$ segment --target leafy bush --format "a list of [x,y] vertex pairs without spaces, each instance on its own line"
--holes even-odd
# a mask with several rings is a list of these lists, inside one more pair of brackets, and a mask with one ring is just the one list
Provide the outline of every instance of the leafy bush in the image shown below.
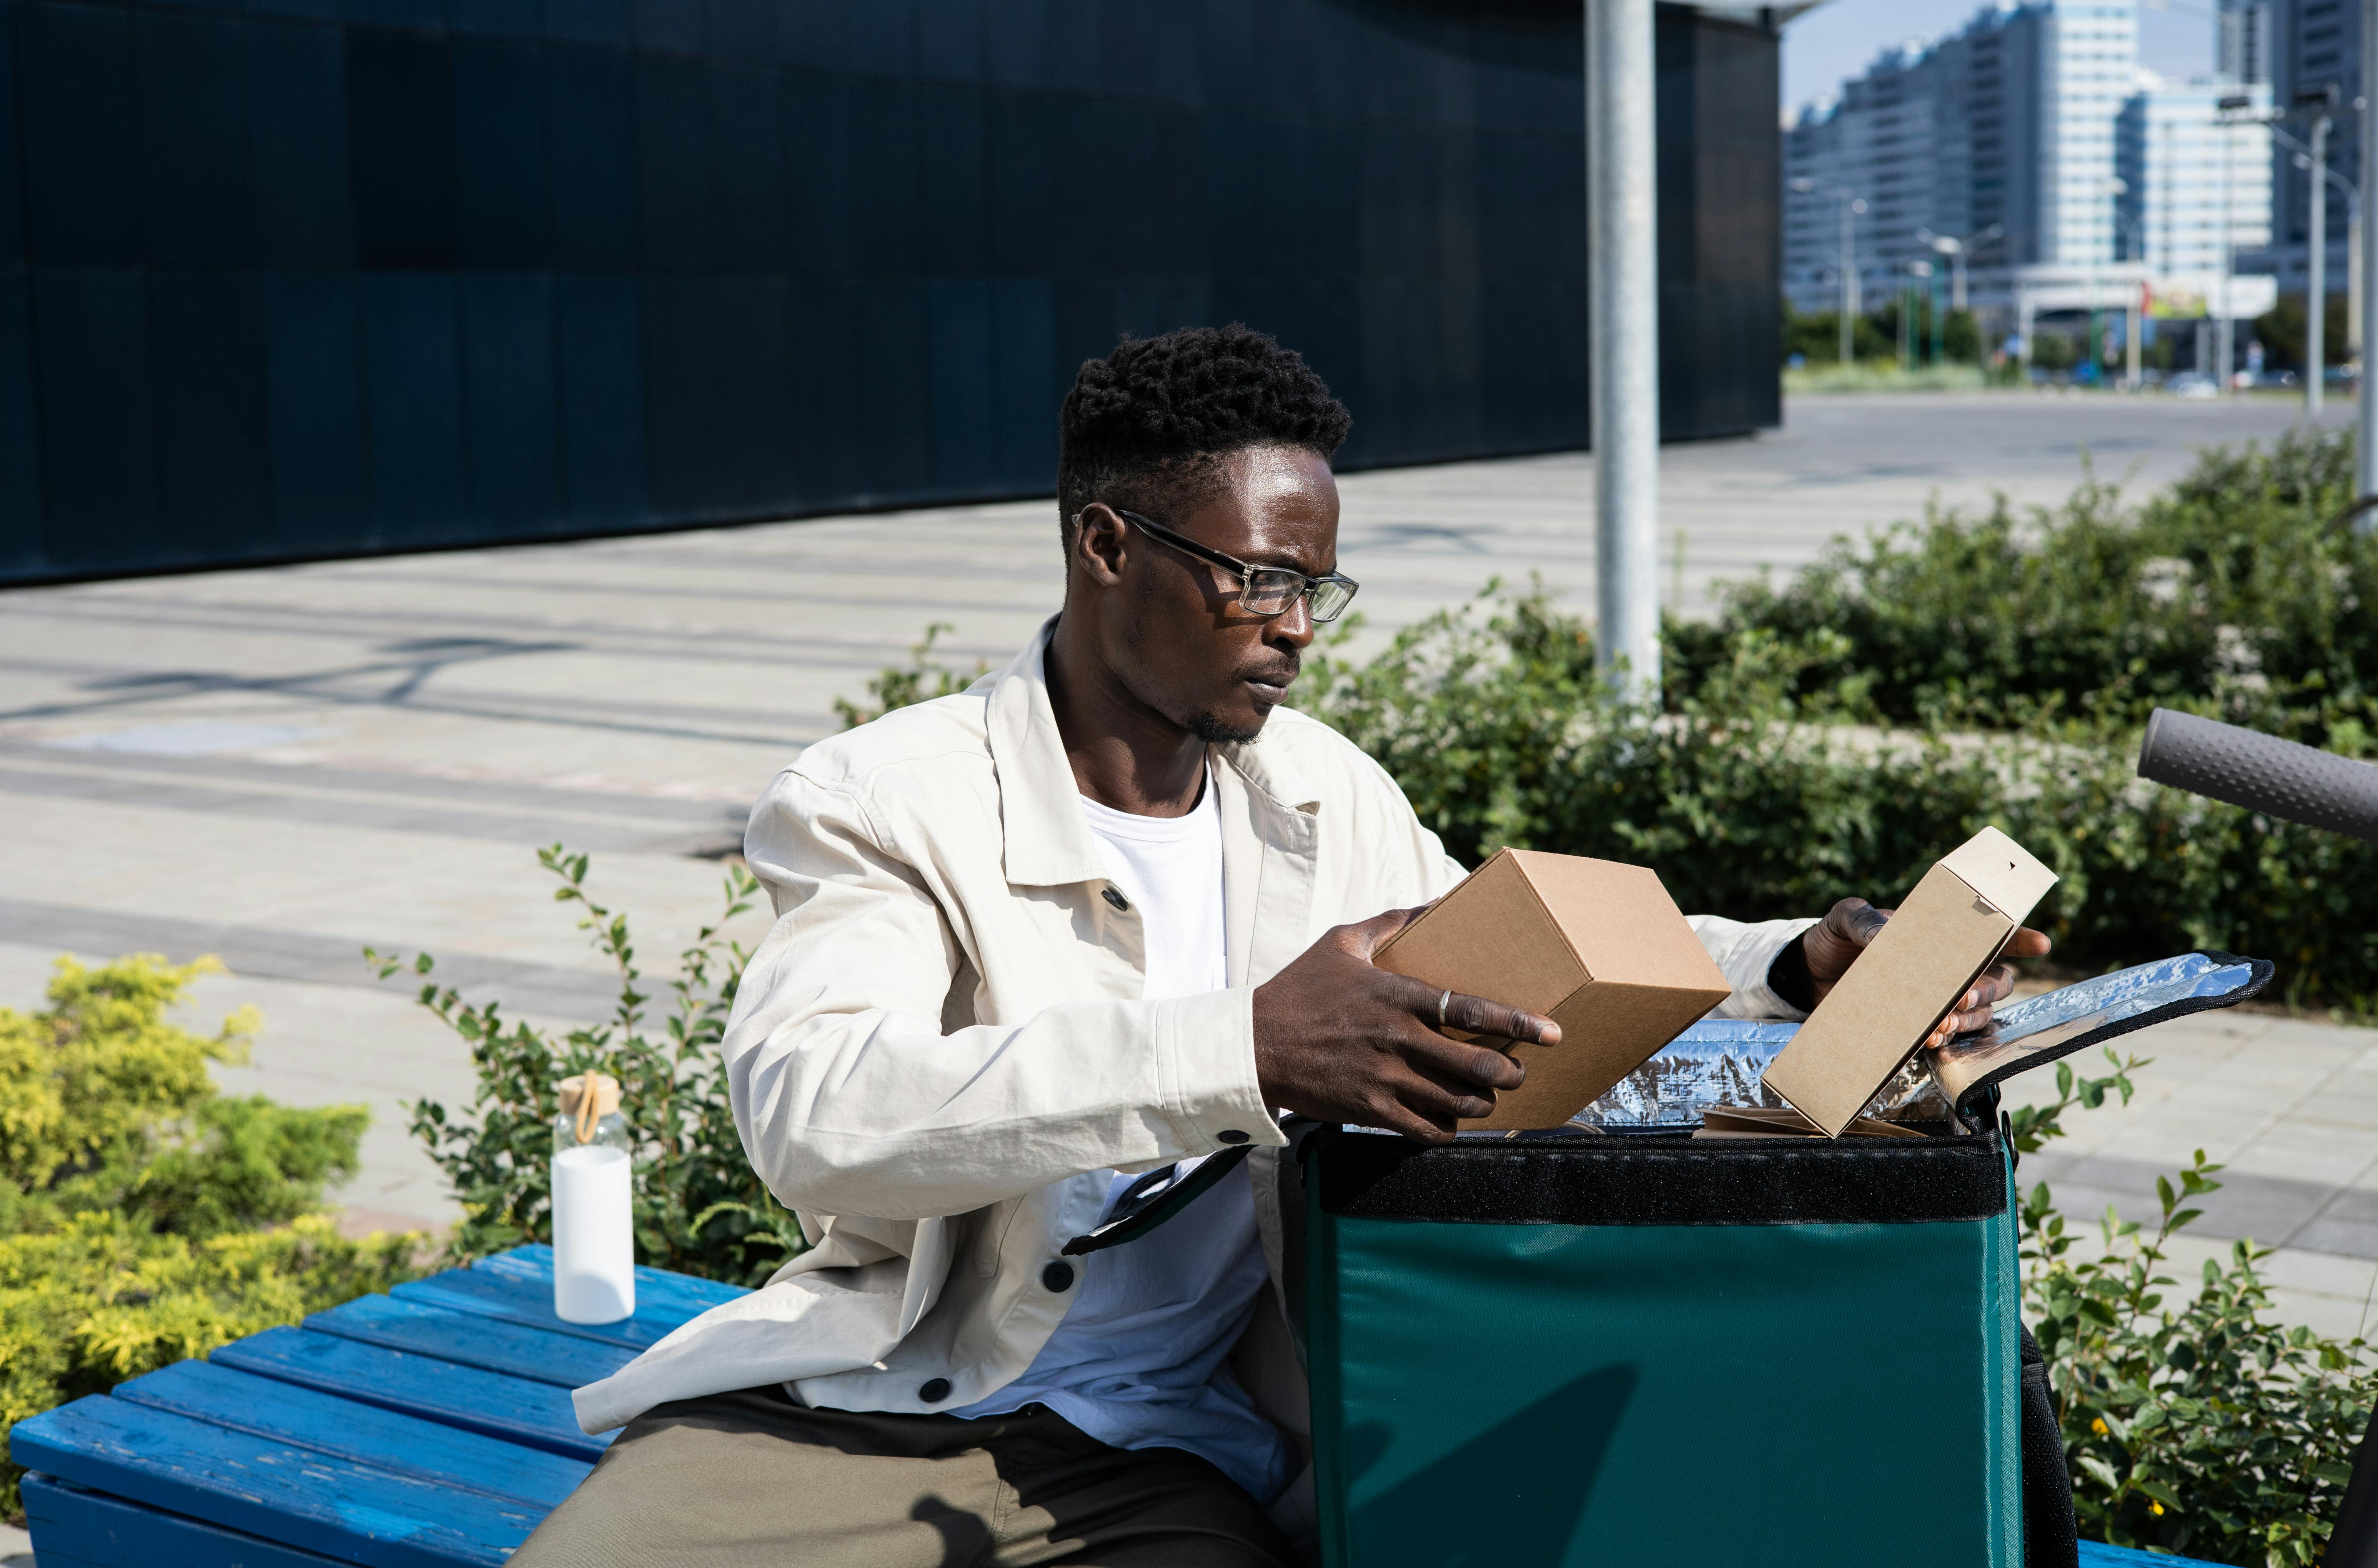
[[2046,720],[2138,724],[2155,705],[2185,707],[2359,756],[2372,749],[2378,714],[2378,540],[2334,521],[2353,494],[2351,444],[2344,436],[2291,434],[2269,450],[2208,451],[2179,484],[2133,506],[2112,485],[2087,482],[2060,508],[2018,518],[2003,501],[1979,519],[1940,510],[1857,544],[1841,540],[1814,566],[1780,589],[1764,577],[1732,588],[1714,624],[1672,623],[1668,629],[1671,700],[1691,694],[1745,637],[1774,640],[1799,656],[1791,697],[1848,705],[1857,716],[1886,723],[2024,729]]
[[930,623],[921,641],[912,647],[910,665],[887,667],[865,683],[872,705],[861,705],[841,697],[834,700],[835,711],[846,728],[855,727],[896,708],[962,692],[989,669],[988,664],[979,662],[972,675],[962,674],[939,664],[931,656],[940,635],[955,628],[950,622]]
[[1594,679],[1590,632],[1538,592],[1491,595],[1410,626],[1369,663],[1314,658],[1300,702],[1381,760],[1454,855],[1473,862],[1504,844],[1647,863],[1695,906],[1758,919],[1807,913],[1852,890],[1887,898],[1908,887],[1943,848],[1992,823],[2024,842],[2062,878],[2035,917],[2057,940],[2060,964],[2096,970],[2203,946],[2251,952],[2279,962],[2284,995],[2378,1012],[2378,848],[2135,781],[2136,732],[2110,724],[2018,736],[1873,729],[1833,722],[1866,710],[1860,678],[1807,689],[1808,664],[1836,655],[1840,639],[1822,627],[1792,638],[1754,627],[1736,633],[1669,713],[1630,712]]
[[[2234,1242],[2228,1266],[2208,1258],[2193,1297],[2180,1296],[2169,1263],[2169,1241],[2201,1214],[2187,1203],[2221,1187],[2200,1149],[2189,1168],[2157,1181],[2160,1217],[2152,1230],[2108,1212],[2096,1227],[2097,1246],[2085,1249],[2041,1183],[2022,1203],[2026,1313],[2040,1342],[2068,1454],[2084,1538],[2262,1568],[2318,1562],[2377,1394],[2363,1338],[2339,1341],[2270,1321],[2268,1288],[2255,1267],[2270,1251]],[[2058,1063],[2056,1101],[2012,1115],[2017,1149],[2030,1154],[2062,1133],[2061,1112],[2132,1093],[2132,1073],[2148,1063],[2108,1051],[2110,1075],[2081,1080],[2068,1063]]]
[[[138,956],[92,969],[61,959],[43,1010],[26,1014],[0,1008],[0,1430],[65,1402],[409,1277],[414,1236],[346,1240],[318,1210],[325,1186],[353,1175],[368,1113],[358,1106],[304,1110],[217,1095],[208,1063],[242,1061],[258,1022],[251,1010],[233,1015],[212,1037],[178,1028],[164,1014],[210,961],[178,967]],[[0,1512],[16,1514],[18,1467],[0,1462]]]
[[[414,1106],[413,1130],[443,1170],[466,1214],[450,1246],[463,1260],[529,1241],[551,1240],[550,1167],[560,1080],[590,1069],[620,1080],[625,1117],[633,1136],[635,1238],[640,1263],[732,1283],[756,1287],[806,1245],[790,1213],[776,1203],[746,1159],[732,1117],[720,1039],[748,953],[720,934],[723,926],[748,909],[759,884],[738,864],[727,871],[724,913],[681,953],[667,1017],[654,1018],[625,916],[595,903],[584,889],[589,859],[557,845],[539,852],[540,864],[560,880],[554,897],[582,910],[580,925],[618,968],[621,990],[611,1020],[556,1036],[502,1017],[498,1005],[473,1006],[433,980],[434,959],[423,953],[408,966],[425,978],[418,999],[469,1043],[479,1084],[467,1114],[425,1099]],[[366,950],[386,978],[407,964]]]

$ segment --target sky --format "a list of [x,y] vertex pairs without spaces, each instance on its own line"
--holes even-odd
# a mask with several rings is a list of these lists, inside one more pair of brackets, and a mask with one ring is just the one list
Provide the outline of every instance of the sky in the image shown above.
[[[1979,8],[1984,0],[1828,0],[1785,26],[1784,37],[1784,108],[1787,124],[1808,100],[1837,90],[1842,81],[1859,76],[1880,50],[1890,44],[1954,31]],[[2141,64],[2168,76],[2181,79],[2211,70],[2214,27],[2211,0],[2141,0]]]

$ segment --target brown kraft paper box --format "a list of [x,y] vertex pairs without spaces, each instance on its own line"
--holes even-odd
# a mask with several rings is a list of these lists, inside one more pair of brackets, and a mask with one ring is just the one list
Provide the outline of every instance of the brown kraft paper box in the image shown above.
[[1932,868],[1766,1071],[1762,1082],[1830,1137],[1839,1137],[1979,976],[1997,960],[2012,935],[2058,878],[2006,834],[1988,827]]
[[1500,1095],[1491,1116],[1460,1122],[1463,1130],[1519,1131],[1560,1127],[1731,994],[1731,988],[1653,872],[1646,868],[1548,853],[1504,849],[1373,955],[1378,966],[1445,988],[1489,999],[1548,1016],[1562,1028],[1561,1044],[1549,1047],[1488,1040],[1527,1066],[1521,1088]]

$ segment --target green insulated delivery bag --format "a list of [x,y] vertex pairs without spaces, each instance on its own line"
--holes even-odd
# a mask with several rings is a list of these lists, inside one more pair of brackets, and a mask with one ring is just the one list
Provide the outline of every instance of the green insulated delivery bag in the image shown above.
[[[1304,1328],[1325,1562],[1332,1568],[1597,1565],[2021,1568],[2025,1559],[2024,1376],[2013,1164],[1996,1108],[2005,1076],[2163,1019],[2244,999],[2268,980],[2268,964],[2198,952],[2003,1007],[1993,1032],[1944,1052],[1886,1137],[1710,1137],[1702,1115],[1727,1103],[1758,1107],[1759,1070],[1791,1036],[1789,1024],[1699,1024],[1569,1127],[1545,1132],[1470,1133],[1435,1147],[1359,1128],[1315,1128],[1299,1142]],[[2036,1467],[2060,1490],[2061,1458],[2034,1368]]]

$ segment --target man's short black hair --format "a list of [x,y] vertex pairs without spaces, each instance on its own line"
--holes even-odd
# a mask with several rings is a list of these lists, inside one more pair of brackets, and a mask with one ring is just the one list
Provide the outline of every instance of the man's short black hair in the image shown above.
[[1186,328],[1145,340],[1124,339],[1108,358],[1085,362],[1062,406],[1058,476],[1061,519],[1069,543],[1072,519],[1092,500],[1146,512],[1165,521],[1201,502],[1222,484],[1221,459],[1257,446],[1292,446],[1330,459],[1351,429],[1350,413],[1297,353],[1281,347],[1272,337],[1235,323],[1222,328]]

